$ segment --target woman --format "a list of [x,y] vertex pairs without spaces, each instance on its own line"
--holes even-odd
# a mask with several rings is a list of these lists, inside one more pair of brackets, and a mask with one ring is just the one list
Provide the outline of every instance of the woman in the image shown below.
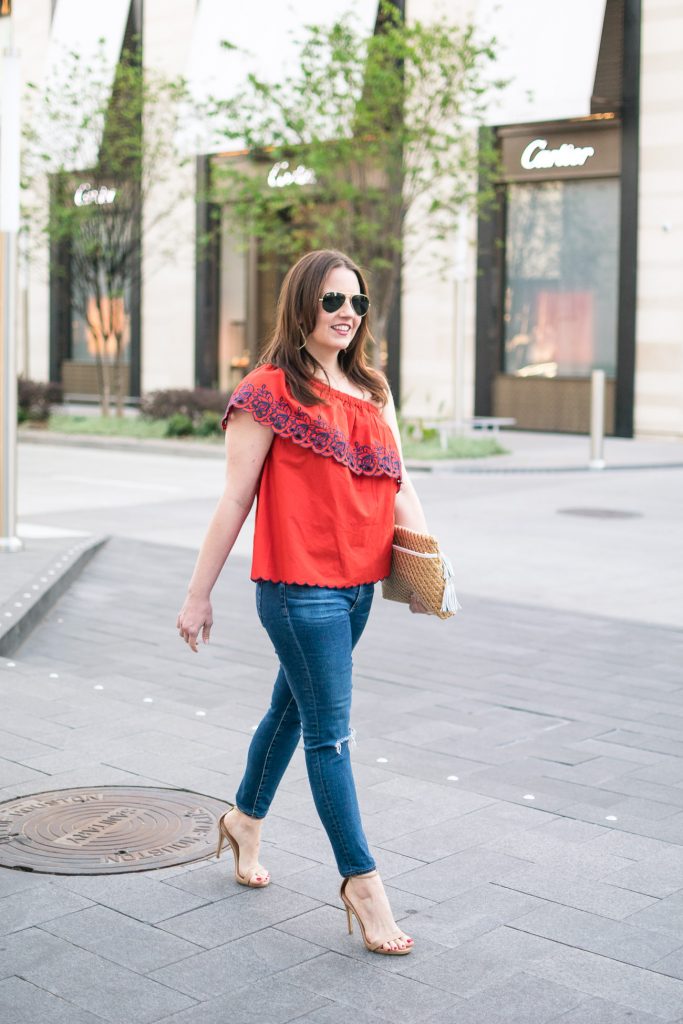
[[[349,754],[355,735],[350,726],[352,651],[368,619],[376,582],[389,575],[394,522],[427,533],[423,510],[405,471],[394,404],[385,377],[367,365],[364,350],[369,302],[363,274],[347,256],[332,250],[311,251],[289,270],[281,289],[274,335],[258,367],[246,376],[231,397],[222,426],[226,429],[226,486],[208,528],[176,627],[195,654],[199,635],[208,643],[212,620],[210,593],[258,493],[251,578],[256,582],[257,612],[281,662],[270,707],[253,735],[234,807],[219,821],[219,854],[224,837],[234,849],[236,881],[254,887],[267,886],[271,876],[258,859],[261,824],[302,733],[313,799],[332,846],[343,882],[340,894],[347,910],[349,932],[355,914],[367,948],[382,954],[409,954],[413,940],[397,926],[362,827]],[[413,613],[425,610],[415,597],[410,606]]]

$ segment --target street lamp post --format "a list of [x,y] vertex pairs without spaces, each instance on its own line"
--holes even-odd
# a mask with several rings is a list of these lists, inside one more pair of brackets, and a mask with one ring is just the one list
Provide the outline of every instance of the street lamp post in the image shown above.
[[19,227],[20,151],[20,79],[18,54],[10,46],[3,51],[2,62],[0,109],[0,411],[0,552],[17,552],[23,545],[16,534],[16,482],[17,362],[16,305],[17,238]]

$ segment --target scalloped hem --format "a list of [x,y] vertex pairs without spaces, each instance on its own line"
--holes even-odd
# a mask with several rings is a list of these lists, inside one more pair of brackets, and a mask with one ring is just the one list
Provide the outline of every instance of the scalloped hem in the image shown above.
[[250,576],[251,582],[263,582],[282,583],[286,585],[301,586],[315,586],[323,588],[336,589],[345,589],[356,586],[373,585],[388,578],[388,574],[375,579],[348,583],[336,584],[295,580],[272,579],[260,576]]

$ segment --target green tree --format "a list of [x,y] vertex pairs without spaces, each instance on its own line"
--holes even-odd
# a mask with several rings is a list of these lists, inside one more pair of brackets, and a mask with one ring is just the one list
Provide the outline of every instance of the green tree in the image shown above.
[[[143,66],[137,41],[123,48],[111,91],[104,71],[103,40],[98,57],[91,61],[74,52],[66,53],[56,82],[43,89],[29,83],[30,116],[24,133],[23,230],[28,240],[27,251],[34,255],[48,244],[51,274],[62,273],[62,259],[55,254],[68,252],[72,302],[87,324],[88,342],[95,361],[103,415],[108,416],[113,402],[118,416],[123,414],[125,385],[124,368],[130,333],[130,297],[141,278],[143,241],[153,236],[157,263],[172,257],[173,245],[162,229],[171,220],[176,202],[194,186],[180,171],[190,160],[175,144],[188,100],[183,80],[171,80]],[[89,156],[92,137],[102,132],[98,153]]]
[[[371,274],[373,333],[382,346],[403,263],[421,247],[451,237],[463,208],[474,209],[491,201],[496,158],[485,133],[478,133],[491,94],[506,83],[492,79],[491,71],[497,55],[495,39],[480,40],[472,24],[405,22],[392,2],[381,2],[376,32],[368,38],[359,33],[350,14],[328,26],[310,25],[299,42],[297,69],[276,83],[250,73],[243,89],[229,100],[214,103],[212,113],[229,147],[241,149],[242,155],[222,159],[214,165],[212,197],[218,206],[229,203],[231,222],[244,238],[257,237],[265,264],[284,265],[310,249],[328,247],[346,250]],[[268,169],[278,165],[279,186],[268,183]]]

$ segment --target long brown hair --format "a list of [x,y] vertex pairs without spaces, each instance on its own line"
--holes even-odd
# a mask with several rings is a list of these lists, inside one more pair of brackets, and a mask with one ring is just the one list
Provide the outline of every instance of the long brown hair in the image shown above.
[[[315,329],[323,283],[331,270],[342,266],[357,275],[360,293],[368,294],[366,282],[360,269],[348,256],[336,250],[316,250],[308,253],[290,268],[284,279],[278,300],[275,329],[258,365],[269,363],[283,369],[288,387],[295,399],[303,405],[320,404],[321,398],[310,385],[316,368],[320,368],[331,385],[325,369],[301,342]],[[357,331],[347,349],[339,353],[339,366],[348,379],[369,393],[374,401],[382,406],[386,404],[388,387],[383,375],[368,365],[365,350],[366,338],[372,340],[366,317],[362,318]]]

